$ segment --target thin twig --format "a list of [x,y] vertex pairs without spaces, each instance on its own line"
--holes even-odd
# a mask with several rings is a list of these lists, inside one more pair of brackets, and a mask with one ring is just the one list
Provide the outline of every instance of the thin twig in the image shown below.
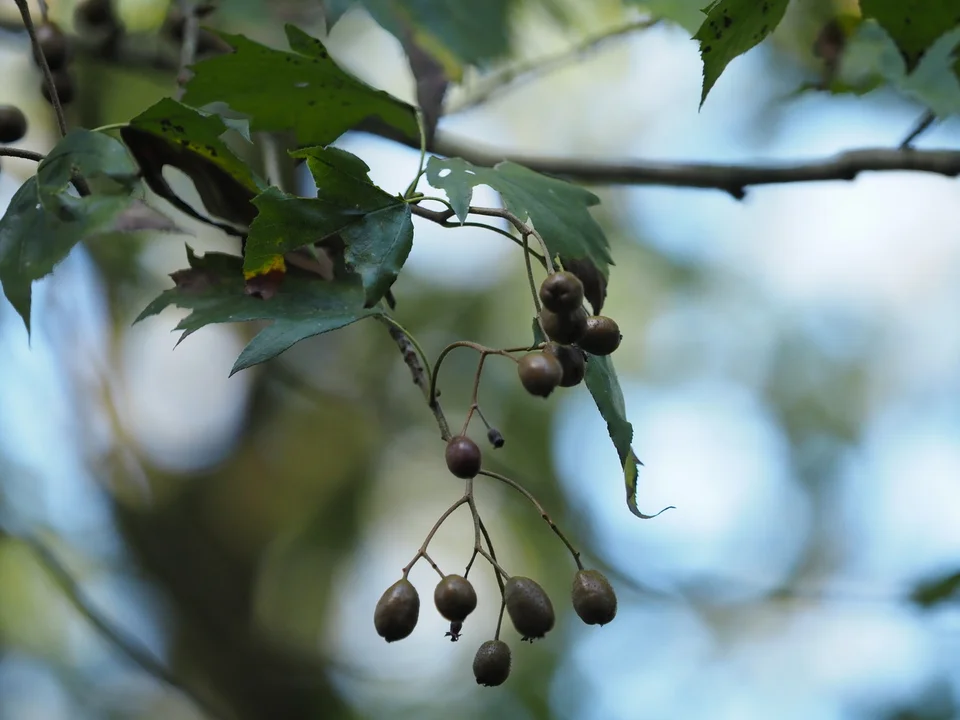
[[404,361],[410,370],[413,381],[422,391],[429,406],[434,415],[439,428],[441,437],[444,442],[449,441],[452,436],[448,423],[438,400],[431,389],[431,380],[432,374],[421,358],[416,345],[404,329],[396,323],[385,317],[381,316],[377,318],[387,327],[388,331],[401,352]]
[[584,55],[610,40],[653,27],[660,21],[655,18],[647,18],[642,20],[635,20],[587,38],[560,53],[544,58],[535,59],[508,67],[479,81],[478,88],[460,101],[451,103],[445,109],[445,114],[449,115],[469,109],[485,102],[494,96],[508,90],[512,91],[521,85],[566,65],[582,59]]
[[917,123],[908,135],[904,139],[899,146],[899,150],[905,150],[910,148],[915,140],[932,126],[937,119],[936,114],[932,111],[928,110],[924,114],[917,122]]
[[36,152],[10,147],[0,147],[0,156],[5,156],[29,160],[39,163],[45,159],[44,155]]
[[[419,559],[427,557],[427,549],[434,536],[445,521],[454,511],[464,504],[470,501],[469,495],[465,494],[455,502],[440,516],[431,529],[415,555],[412,559],[402,570],[403,577],[406,578],[413,567]],[[443,577],[442,571],[434,564],[432,560],[428,560],[437,572]]]
[[48,89],[52,105],[54,109],[61,137],[67,135],[67,126],[64,112],[56,88],[53,76],[45,55],[41,49],[30,13],[28,0],[15,0],[20,12],[24,26],[29,36],[33,52],[38,61],[43,77]]
[[537,499],[519,483],[505,476],[495,472],[487,470],[480,470],[480,474],[500,481],[515,489],[531,502],[540,514],[542,519],[547,523],[555,534],[560,538],[571,554],[577,565],[578,569],[583,569],[579,551],[576,550],[552,519]]
[[104,616],[88,598],[70,572],[45,543],[34,535],[17,536],[31,549],[73,606],[100,634],[143,670],[163,683],[179,691],[189,698],[211,718],[226,718],[231,717],[198,690],[190,687],[156,659],[136,641],[129,637]]
[[189,67],[195,62],[200,28],[200,22],[197,12],[196,2],[192,0],[180,0],[180,8],[184,18],[184,25],[177,80],[177,88],[175,96],[178,101],[183,98],[190,75]]

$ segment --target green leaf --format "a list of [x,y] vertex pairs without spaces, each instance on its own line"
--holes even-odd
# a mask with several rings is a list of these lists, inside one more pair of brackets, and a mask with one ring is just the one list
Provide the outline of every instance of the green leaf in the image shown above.
[[245,249],[244,272],[247,279],[283,268],[281,258],[287,253],[339,233],[344,243],[344,258],[349,267],[361,276],[368,306],[375,304],[393,283],[412,247],[413,231],[410,209],[402,199],[384,192],[369,180],[367,165],[359,158],[341,149],[313,147],[294,151],[291,155],[306,160],[317,187],[317,198],[304,198],[284,193],[275,188],[270,188],[253,200],[259,212],[251,226]]
[[429,159],[427,166],[427,179],[431,185],[445,192],[461,222],[465,220],[475,185],[487,185],[500,193],[506,209],[524,221],[530,220],[541,235],[553,257],[560,255],[574,260],[584,258],[591,260],[605,279],[608,275],[609,266],[614,264],[609,252],[609,244],[602,230],[590,214],[589,208],[600,202],[595,195],[581,187],[543,175],[511,162],[502,162],[491,168],[476,166],[459,158],[440,159],[434,156]]
[[610,356],[601,356],[587,355],[585,382],[602,416],[606,422],[609,435],[617,451],[623,470],[628,508],[635,515],[643,519],[650,519],[663,512],[666,508],[653,515],[647,515],[639,511],[636,498],[638,478],[638,466],[642,465],[632,448],[633,428],[626,418],[626,410],[623,395]]
[[396,279],[411,250],[413,242],[413,228],[410,206],[404,202],[368,213],[359,221],[345,228],[341,233],[345,246],[344,258],[350,268],[360,275],[365,293],[365,306],[371,307],[382,298]]
[[[38,165],[37,172],[38,190],[43,204],[68,190],[73,176],[79,175],[89,181],[99,178],[107,178],[117,186],[119,190],[127,193],[139,183],[138,168],[122,143],[108,135],[83,129],[74,129],[61,139],[57,144]],[[59,203],[49,209],[58,210]]]
[[5,214],[0,221],[0,281],[4,294],[21,316],[29,333],[30,329],[31,283],[49,274],[76,244],[92,236],[124,229],[121,213],[131,202],[129,197],[118,195],[97,195],[81,198],[65,195],[58,196],[59,212],[52,212],[41,204],[37,176],[25,181],[11,200]]
[[960,571],[920,583],[911,594],[911,600],[922,607],[929,608],[954,600],[960,600]]
[[700,50],[704,68],[701,108],[709,92],[728,64],[737,57],[756,46],[775,29],[783,17],[789,0],[715,0],[702,11],[708,15],[693,38],[700,41]]
[[863,17],[876,19],[896,44],[905,62],[908,73],[916,68],[924,54],[937,39],[960,24],[960,2],[956,0],[860,0],[860,6]]
[[312,275],[291,270],[270,300],[262,300],[245,293],[241,257],[219,253],[210,253],[198,258],[188,246],[187,251],[190,268],[172,274],[176,287],[165,291],[144,309],[136,321],[157,314],[172,304],[193,311],[175,327],[184,331],[180,341],[200,328],[210,324],[266,320],[274,322],[257,334],[244,349],[233,366],[231,374],[274,358],[301,340],[346,326],[363,318],[380,314],[379,308],[363,308],[364,295],[361,285],[354,276],[325,282]]
[[251,129],[255,131],[279,131],[293,129],[300,143],[306,145],[326,145],[371,116],[376,116],[412,139],[419,136],[415,110],[412,106],[368,85],[341,69],[331,58],[321,42],[292,25],[286,25],[286,31],[292,52],[275,50],[238,35],[220,34],[236,51],[200,62],[194,66],[195,75],[188,83],[184,102],[197,105],[220,101],[249,116]]
[[[414,28],[412,41],[443,61],[445,55],[452,55],[464,65],[481,65],[507,54],[510,48],[510,31],[509,27],[511,0],[485,0],[481,3],[465,3],[460,0],[360,0],[362,4],[378,24],[403,42],[409,26]],[[455,80],[460,73],[445,62],[450,77]]]
[[692,34],[702,25],[704,13],[702,9],[704,0],[629,0],[634,4],[638,4],[649,12],[652,17],[666,20],[676,23],[687,30]]

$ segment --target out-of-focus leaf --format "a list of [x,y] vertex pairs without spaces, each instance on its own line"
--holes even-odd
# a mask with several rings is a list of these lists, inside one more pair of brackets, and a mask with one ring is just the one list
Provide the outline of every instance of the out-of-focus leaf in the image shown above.
[[910,595],[911,601],[925,608],[930,608],[946,602],[960,600],[960,571],[918,584]]
[[864,17],[876,19],[894,41],[905,63],[908,74],[916,68],[924,54],[938,38],[960,25],[960,4],[955,0],[860,0],[860,8]]
[[107,178],[115,184],[117,191],[127,193],[139,183],[138,167],[122,144],[108,135],[83,129],[74,129],[61,139],[57,144],[37,166],[37,179],[40,198],[44,205],[53,202],[49,209],[57,211],[60,205],[56,198],[68,189],[72,178],[78,175],[89,181],[98,178]]
[[249,116],[251,129],[255,131],[295,130],[299,143],[306,145],[326,145],[367,118],[375,115],[410,138],[418,138],[415,108],[384,92],[373,88],[341,69],[333,60],[321,42],[292,25],[286,25],[286,32],[292,52],[276,50],[252,41],[241,35],[221,35],[236,51],[195,64],[193,77],[188,83],[183,102],[199,105],[215,101],[225,102],[234,110]]
[[700,50],[703,63],[703,84],[701,106],[715,83],[729,63],[758,44],[774,30],[782,19],[789,0],[715,0],[703,11],[708,15],[694,36],[700,43]]
[[891,87],[906,96],[921,103],[940,118],[960,113],[960,82],[957,77],[957,61],[954,56],[960,39],[960,29],[952,31],[937,39],[923,56],[915,70],[908,74],[901,54],[885,30],[871,19],[860,24],[846,44],[836,77],[826,88],[809,87],[808,89],[824,89],[834,94],[849,93],[860,95],[884,87]]
[[91,236],[117,231],[124,223],[117,220],[130,203],[129,197],[120,195],[97,195],[79,198],[64,194],[58,197],[58,213],[51,212],[40,201],[37,176],[25,182],[13,197],[0,223],[0,281],[5,295],[17,311],[30,332],[31,283],[49,274],[76,244]]
[[487,0],[471,3],[455,0],[361,0],[362,4],[381,26],[403,42],[406,36],[441,62],[451,80],[459,80],[463,65],[480,65],[506,54],[510,46],[509,18],[511,6],[515,4],[512,0]]
[[543,238],[552,256],[562,256],[571,260],[584,259],[590,260],[604,278],[608,276],[609,266],[613,265],[606,236],[589,212],[589,208],[599,203],[599,199],[584,188],[540,174],[514,163],[502,162],[491,168],[476,166],[459,158],[444,159],[431,157],[427,165],[427,179],[430,184],[446,193],[459,219],[463,222],[467,216],[474,186],[487,184],[501,195],[505,208],[525,222],[529,219]]
[[639,511],[637,501],[638,465],[642,464],[632,449],[633,428],[626,418],[626,410],[623,395],[610,356],[587,356],[585,382],[598,408],[607,425],[608,432],[615,447],[622,466],[628,507],[634,515],[643,519],[650,519],[659,514],[647,515]]
[[707,0],[629,0],[649,12],[652,17],[659,18],[678,24],[692,34],[696,32],[703,22],[704,16],[702,8]]
[[250,203],[263,184],[247,164],[234,154],[220,137],[229,129],[220,116],[201,112],[166,97],[131,120],[128,126],[121,130],[121,136],[142,170],[143,176],[151,190],[192,216],[205,219],[176,195],[161,173],[166,165],[179,169],[191,178],[205,207],[211,214],[239,225],[249,225],[256,212]]
[[136,321],[157,314],[172,304],[193,311],[175,327],[183,332],[180,341],[198,329],[209,324],[269,320],[274,321],[255,336],[238,357],[230,374],[273,358],[303,339],[341,328],[366,317],[381,314],[377,308],[363,308],[364,294],[359,280],[353,275],[327,282],[292,268],[270,299],[260,299],[246,293],[242,272],[242,259],[237,256],[211,252],[198,258],[188,246],[187,251],[190,267],[172,274],[176,287],[165,291],[144,309]]

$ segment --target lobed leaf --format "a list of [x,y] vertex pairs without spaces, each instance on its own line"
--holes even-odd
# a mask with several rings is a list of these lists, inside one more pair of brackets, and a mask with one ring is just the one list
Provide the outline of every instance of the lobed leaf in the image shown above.
[[[119,191],[129,193],[139,182],[138,168],[122,143],[106,134],[83,129],[74,129],[61,139],[37,166],[38,191],[44,205],[69,189],[72,178],[78,175],[89,181],[98,178],[106,178],[113,182]],[[49,207],[55,211],[60,207],[58,202]]]
[[419,136],[415,109],[385,92],[375,89],[346,72],[335,63],[321,42],[292,25],[286,25],[286,32],[292,52],[275,50],[240,35],[220,34],[222,38],[234,48],[235,52],[199,62],[194,67],[194,76],[187,84],[184,102],[198,106],[217,101],[226,103],[231,108],[249,116],[251,129],[255,131],[273,131],[294,130],[301,145],[326,145],[366,119],[375,116],[412,139]]
[[256,335],[244,349],[233,366],[231,374],[273,358],[302,340],[346,326],[364,318],[380,314],[378,308],[364,308],[364,291],[355,275],[330,281],[322,281],[314,276],[291,269],[269,300],[260,299],[246,293],[242,270],[242,257],[212,252],[198,258],[188,245],[187,252],[190,267],[171,274],[176,286],[164,292],[146,307],[135,322],[156,314],[172,304],[191,311],[175,328],[184,331],[178,343],[200,328],[210,324],[264,320],[273,322]]
[[772,32],[782,20],[789,0],[715,0],[702,10],[707,16],[693,38],[700,41],[700,50],[703,63],[703,86],[701,100],[701,107],[711,89],[729,63],[758,44]]
[[960,4],[955,0],[860,0],[860,8],[864,18],[874,18],[886,31],[896,44],[904,60],[908,74],[912,72],[918,65],[924,54],[937,39],[960,25]]
[[571,260],[586,259],[591,261],[605,280],[609,276],[609,266],[614,264],[609,251],[609,243],[603,231],[590,214],[589,208],[599,203],[599,199],[592,193],[579,186],[543,175],[511,162],[502,162],[491,168],[476,166],[460,158],[442,159],[434,156],[429,159],[426,170],[429,184],[444,191],[461,222],[466,219],[474,187],[485,184],[500,193],[506,209],[524,221],[531,221],[544,240],[552,256],[562,256]]

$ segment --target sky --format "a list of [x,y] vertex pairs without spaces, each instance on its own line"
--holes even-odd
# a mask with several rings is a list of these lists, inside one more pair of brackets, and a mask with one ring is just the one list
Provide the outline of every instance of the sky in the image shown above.
[[[870,716],[871,702],[907,700],[938,677],[950,677],[960,697],[960,612],[921,615],[897,598],[923,575],[955,568],[960,552],[960,329],[954,319],[960,300],[960,185],[945,178],[890,173],[850,182],[754,189],[740,204],[722,193],[644,187],[618,191],[617,200],[654,248],[680,261],[702,263],[742,289],[741,300],[715,304],[676,298],[660,312],[643,337],[650,364],[625,359],[620,378],[642,460],[640,508],[678,507],[645,524],[625,513],[619,467],[600,418],[586,393],[565,395],[553,429],[555,465],[570,500],[585,510],[596,553],[622,573],[669,596],[698,581],[716,583],[715,605],[745,607],[736,639],[719,638],[704,617],[682,602],[630,601],[622,603],[615,632],[570,628],[577,638],[550,691],[556,717],[580,720],[805,718],[837,720]],[[443,130],[494,145],[544,152],[571,147],[589,136],[591,153],[652,158],[737,161],[818,157],[854,147],[894,145],[914,122],[916,111],[811,95],[786,105],[770,133],[752,132],[748,92],[762,99],[776,94],[763,52],[754,52],[731,65],[698,114],[700,67],[695,48],[681,33],[657,29],[619,45],[525,92],[522,112],[503,103],[444,121]],[[54,325],[39,323],[31,342],[9,305],[1,302],[0,445],[30,480],[12,483],[7,505],[18,523],[40,520],[77,539],[103,525],[105,516],[77,443],[48,441],[76,423],[59,368],[66,350],[102,362],[105,312],[89,263],[80,249],[35,289],[35,318],[70,297],[80,350]],[[868,421],[860,442],[845,449],[842,468],[829,482],[839,549],[828,603],[751,603],[791,574],[812,521],[811,499],[791,471],[789,442],[758,389],[771,370],[770,348],[787,325],[833,357],[852,357],[879,331],[883,353],[871,363]],[[241,375],[226,379],[240,342],[227,328],[205,328],[171,353],[176,312],[170,311],[129,332],[122,352],[129,432],[144,453],[176,470],[216,461],[216,448],[227,449],[247,387]],[[419,633],[404,644],[404,663],[376,643],[366,615],[343,605],[339,630],[322,641],[343,659],[385,683],[361,687],[342,681],[361,708],[397,700],[398,679],[412,699],[429,686],[457,698],[450,661],[431,650],[432,633]],[[466,228],[455,236],[420,222],[407,270],[422,281],[457,287],[498,280],[513,247]],[[368,137],[347,137],[339,144],[367,160],[374,181],[389,190],[402,190],[416,168],[417,154]],[[163,653],[160,618],[122,578],[98,586],[99,598],[159,655]],[[373,535],[343,579],[352,591],[377,595],[396,560]],[[34,663],[0,663],[0,703],[17,699],[22,677],[44,676]],[[655,384],[645,372],[686,346],[697,359],[682,375]],[[557,88],[581,116],[553,123],[524,116],[556,96]],[[402,69],[389,48],[376,55],[360,42],[338,50],[350,62]],[[420,526],[435,514],[429,503],[395,519],[391,539],[417,538]],[[921,146],[955,146],[960,138],[954,123],[924,137]],[[35,717],[71,716],[53,688]],[[173,243],[155,257],[158,275],[176,268],[180,250]],[[380,84],[396,92],[404,81],[401,70],[386,70]],[[0,206],[10,199],[17,183],[0,173]],[[627,301],[612,295],[611,315],[629,317]],[[586,678],[590,691],[571,695],[569,679]],[[69,648],[92,640],[81,632],[63,641]],[[109,550],[108,531],[92,537]]]

